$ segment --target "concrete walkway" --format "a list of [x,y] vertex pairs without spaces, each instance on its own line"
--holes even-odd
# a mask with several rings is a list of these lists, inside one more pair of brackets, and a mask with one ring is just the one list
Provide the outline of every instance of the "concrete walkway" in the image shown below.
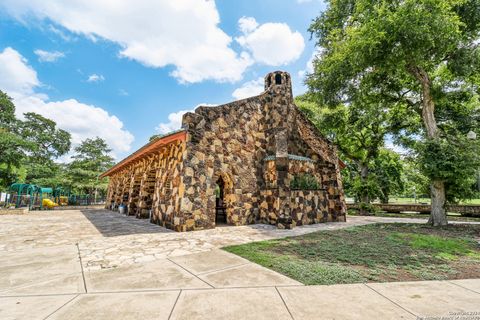
[[[415,319],[419,317],[445,316],[470,312],[480,313],[480,280],[433,281],[429,282],[379,283],[325,286],[305,286],[289,278],[224,251],[216,250],[122,267],[82,272],[78,255],[68,247],[54,247],[47,249],[35,249],[1,257],[0,319],[70,319],[74,320],[101,319],[271,319]],[[9,268],[9,261],[14,261],[15,269]],[[453,319],[479,319],[464,317],[450,318]]]
[[420,316],[449,316],[453,319],[475,319],[474,317],[458,316],[455,312],[476,312],[480,318],[480,279],[468,280],[323,286],[305,286],[287,277],[216,248],[226,245],[307,233],[319,230],[333,229],[378,222],[386,219],[351,217],[348,223],[331,223],[280,231],[265,225],[223,228],[182,234],[170,232],[147,222],[101,210],[93,212],[70,211],[37,213],[21,216],[1,216],[0,225],[0,319],[143,319],[409,319],[415,319]]

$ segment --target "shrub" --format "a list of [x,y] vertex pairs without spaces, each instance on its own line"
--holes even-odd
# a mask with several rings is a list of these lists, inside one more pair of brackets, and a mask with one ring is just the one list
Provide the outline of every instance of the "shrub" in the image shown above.
[[290,184],[290,188],[292,189],[301,190],[316,190],[320,189],[320,186],[317,180],[313,175],[309,174],[301,174],[299,175],[295,175],[293,179]]

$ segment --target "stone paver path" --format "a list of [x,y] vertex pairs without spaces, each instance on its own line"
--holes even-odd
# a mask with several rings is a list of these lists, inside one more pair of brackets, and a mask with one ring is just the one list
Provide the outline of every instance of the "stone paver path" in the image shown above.
[[[63,211],[47,211],[30,213],[26,215],[5,215],[0,218],[0,252],[12,252],[20,249],[46,247],[64,245],[78,245],[81,254],[84,270],[94,270],[106,268],[114,268],[119,266],[152,261],[169,257],[206,251],[230,245],[304,234],[320,230],[329,230],[373,223],[385,220],[392,221],[401,221],[406,219],[391,219],[371,217],[349,217],[348,223],[330,223],[304,226],[295,228],[291,230],[279,230],[274,226],[261,224],[235,227],[229,226],[218,227],[214,229],[183,233],[177,233],[150,223],[146,220],[141,220],[105,210],[68,210]],[[424,220],[414,220],[419,223]]]
[[[424,222],[423,220],[350,217],[348,223],[331,223],[300,227],[293,230],[278,230],[272,226],[260,225],[236,227],[221,227],[211,230],[182,233],[175,233],[144,221],[103,210],[73,211],[38,212],[25,215],[7,215],[0,218],[0,319],[145,319],[414,319],[418,316],[447,316],[453,312],[480,312],[480,280],[341,285],[335,286],[306,286],[280,274],[218,249],[222,246],[303,234],[319,230],[335,229],[380,222]],[[451,319],[471,319],[459,317]]]

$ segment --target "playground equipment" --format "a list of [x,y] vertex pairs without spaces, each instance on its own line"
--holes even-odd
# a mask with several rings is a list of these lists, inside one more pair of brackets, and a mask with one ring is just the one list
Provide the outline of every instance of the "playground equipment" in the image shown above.
[[31,210],[40,209],[52,209],[53,207],[59,205],[52,201],[53,197],[53,192],[52,188],[47,188],[39,187],[37,186],[34,192],[33,202],[30,208]]
[[16,208],[27,207],[31,206],[32,197],[35,189],[34,185],[19,183],[15,183],[10,186],[8,192],[9,196],[8,197],[8,201],[5,203],[10,206],[15,206]]
[[47,198],[42,200],[42,208],[45,208],[52,209],[57,206],[58,206],[58,204]]
[[37,185],[21,183],[15,183],[10,186],[7,195],[7,200],[4,205],[7,207],[13,207],[17,208],[26,207],[32,210],[52,209],[57,206],[65,206],[69,205],[74,206],[87,206],[95,203],[96,200],[103,201],[89,194],[77,195],[72,193],[68,190],[61,187],[58,187],[54,189],[37,186]]
[[65,190],[61,187],[56,187],[53,192],[54,202],[59,205],[62,206],[67,206],[69,203],[70,192],[69,190]]

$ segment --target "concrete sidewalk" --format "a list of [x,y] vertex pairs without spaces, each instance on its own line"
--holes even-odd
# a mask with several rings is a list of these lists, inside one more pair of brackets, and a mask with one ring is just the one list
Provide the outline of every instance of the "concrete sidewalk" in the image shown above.
[[469,312],[480,312],[480,279],[448,281],[381,283],[323,286],[304,286],[298,282],[232,254],[217,250],[109,269],[86,271],[81,268],[77,247],[62,246],[17,252],[0,258],[0,319],[70,319],[74,320],[101,319],[274,319],[414,319],[427,316],[447,316],[452,313]]
[[304,234],[322,230],[332,230],[381,222],[410,222],[421,223],[426,221],[413,219],[366,217],[349,217],[347,223],[328,223],[298,227],[292,230],[278,230],[274,226],[260,225],[229,227],[186,233],[176,233],[141,220],[104,210],[77,211],[79,210],[30,213],[26,215],[2,216],[0,223],[0,320],[71,319],[87,320],[94,319],[294,319],[414,319],[418,316],[448,316],[452,319],[476,319],[471,317],[448,314],[452,312],[476,312],[480,318],[480,279],[448,281],[317,286],[305,286],[285,276],[218,249],[223,246]]

